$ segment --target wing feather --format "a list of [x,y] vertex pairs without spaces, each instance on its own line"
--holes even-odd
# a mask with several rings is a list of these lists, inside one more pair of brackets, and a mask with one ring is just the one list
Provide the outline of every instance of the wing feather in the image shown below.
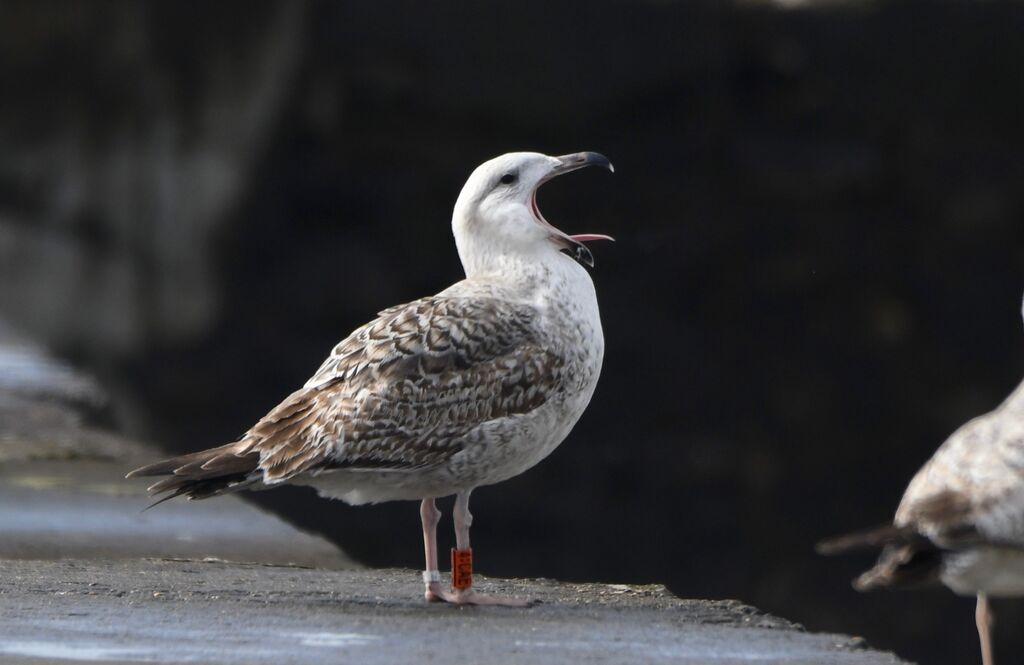
[[317,473],[338,468],[411,470],[443,464],[463,448],[467,436],[487,421],[527,413],[539,407],[560,389],[564,361],[546,346],[537,331],[538,312],[532,306],[491,298],[459,298],[435,296],[388,309],[341,342],[306,385],[283,401],[244,436],[242,454],[259,453],[259,466],[267,483],[280,482],[301,473]]

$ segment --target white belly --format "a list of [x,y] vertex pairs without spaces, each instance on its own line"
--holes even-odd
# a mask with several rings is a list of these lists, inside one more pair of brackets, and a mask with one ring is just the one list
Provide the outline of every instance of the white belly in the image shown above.
[[941,579],[944,584],[956,593],[962,595],[974,595],[980,592],[985,593],[993,597],[1013,597],[1024,596],[1024,552],[1015,549],[986,547],[973,549],[953,554],[944,555]]

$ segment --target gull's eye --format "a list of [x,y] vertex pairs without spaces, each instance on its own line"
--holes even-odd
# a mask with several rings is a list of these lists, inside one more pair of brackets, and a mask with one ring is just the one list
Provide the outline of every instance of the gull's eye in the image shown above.
[[500,178],[500,183],[505,185],[509,185],[514,183],[517,179],[517,175],[514,173],[507,173]]

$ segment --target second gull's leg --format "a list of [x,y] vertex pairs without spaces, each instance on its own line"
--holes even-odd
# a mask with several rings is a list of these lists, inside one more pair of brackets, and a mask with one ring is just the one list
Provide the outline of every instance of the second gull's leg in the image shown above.
[[980,641],[982,658],[983,665],[994,665],[994,659],[992,641],[992,627],[994,622],[994,618],[988,600],[987,595],[983,593],[977,593],[976,618],[976,623]]

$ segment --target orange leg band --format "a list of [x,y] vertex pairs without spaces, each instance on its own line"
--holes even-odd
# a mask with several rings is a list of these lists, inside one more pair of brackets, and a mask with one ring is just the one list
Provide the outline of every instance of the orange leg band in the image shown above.
[[472,549],[463,549],[451,548],[452,589],[461,590],[472,587]]

